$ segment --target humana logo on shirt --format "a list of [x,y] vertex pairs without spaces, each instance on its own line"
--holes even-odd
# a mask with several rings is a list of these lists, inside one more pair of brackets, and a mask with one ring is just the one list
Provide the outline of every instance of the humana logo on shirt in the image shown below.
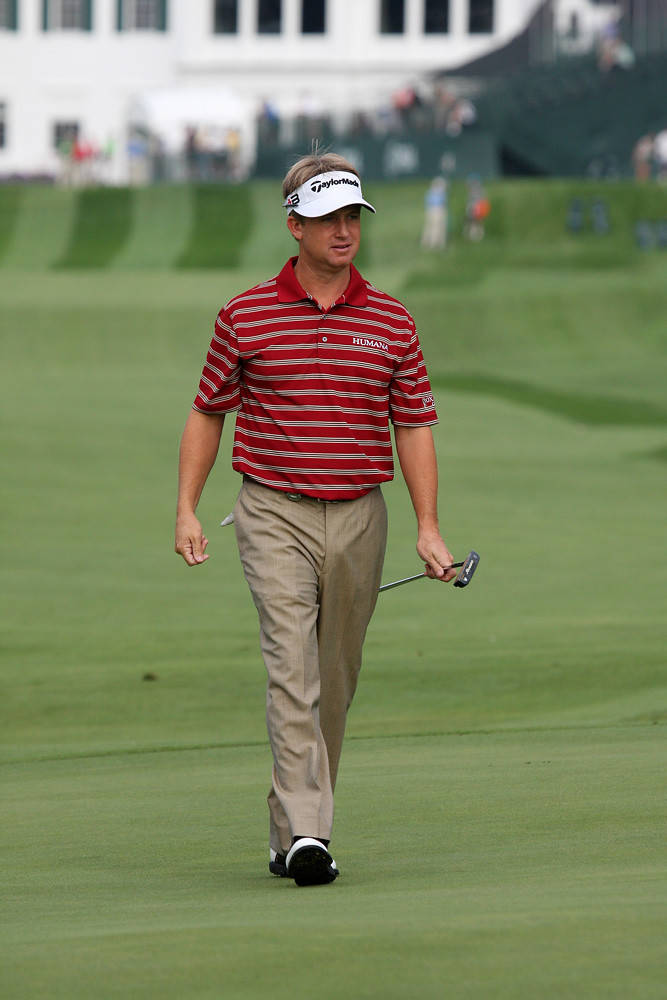
[[353,337],[352,342],[354,345],[366,347],[371,347],[387,351],[388,347],[387,343],[377,340],[357,337]]
[[359,188],[359,182],[350,178],[343,177],[341,178],[334,178],[324,181],[315,181],[310,185],[311,189],[314,193],[319,193],[323,190],[325,190],[332,186],[336,186],[340,184],[347,184]]

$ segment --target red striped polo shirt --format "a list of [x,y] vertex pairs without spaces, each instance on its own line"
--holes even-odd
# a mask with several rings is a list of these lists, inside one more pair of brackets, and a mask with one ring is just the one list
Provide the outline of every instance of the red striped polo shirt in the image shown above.
[[194,407],[204,414],[222,414],[237,410],[232,467],[272,488],[327,499],[352,499],[393,478],[393,459],[389,421],[405,427],[437,424],[434,403],[413,318],[399,301],[371,286],[352,265],[347,291],[325,312],[302,288],[295,275],[296,256],[288,261],[279,275],[235,297],[219,312]]

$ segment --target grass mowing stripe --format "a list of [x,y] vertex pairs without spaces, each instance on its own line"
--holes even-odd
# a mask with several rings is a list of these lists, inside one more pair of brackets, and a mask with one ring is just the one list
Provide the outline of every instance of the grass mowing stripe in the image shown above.
[[18,186],[0,184],[0,264],[3,259],[12,240],[23,197],[23,188]]
[[579,422],[595,426],[629,426],[646,427],[667,425],[667,411],[645,400],[608,397],[591,394],[576,394],[508,379],[473,373],[467,374],[438,375],[431,380],[434,386],[501,399],[524,406],[529,406]]
[[55,263],[55,267],[61,269],[105,268],[121,250],[129,238],[132,228],[132,191],[127,188],[91,188],[78,193],[72,230],[68,246],[60,259]]
[[255,223],[249,185],[226,186],[198,184],[193,186],[193,223],[188,242],[183,251],[175,261],[175,266],[186,269],[234,268],[239,267],[243,256],[243,248]]
[[71,233],[78,195],[74,190],[34,185],[27,185],[24,190],[13,238],[2,263],[8,269],[34,271],[50,268],[65,253]]
[[248,237],[242,247],[240,261],[242,267],[256,272],[259,276],[258,280],[263,280],[277,273],[285,259],[296,252],[296,243],[286,227],[286,212],[282,205],[279,185],[272,182],[257,181],[250,188],[250,197],[252,201],[252,216],[257,222],[251,228]]
[[170,268],[182,254],[190,236],[193,216],[191,187],[184,185],[157,185],[135,190],[133,200],[133,225],[129,240],[112,263],[113,267],[128,269],[139,268]]
[[[394,742],[402,740],[426,740],[444,738],[474,736],[478,737],[511,734],[551,733],[603,730],[612,731],[646,727],[646,721],[630,722],[591,722],[566,724],[522,725],[443,730],[431,730],[400,732],[388,734],[348,734],[345,742]],[[205,751],[265,748],[269,743],[265,740],[222,742],[215,741],[180,745],[159,745],[140,747],[122,747],[103,750],[50,754],[39,754],[0,760],[0,768],[34,764],[103,759],[156,755],[189,753]],[[661,722],[650,723],[657,726]]]

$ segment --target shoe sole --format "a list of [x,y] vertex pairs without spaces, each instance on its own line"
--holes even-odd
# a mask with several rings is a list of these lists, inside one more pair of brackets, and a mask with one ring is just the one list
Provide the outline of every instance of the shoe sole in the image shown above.
[[295,881],[298,886],[304,886],[328,884],[334,881],[339,873],[332,867],[331,858],[324,849],[313,846],[306,846],[294,854],[291,860],[287,874]]

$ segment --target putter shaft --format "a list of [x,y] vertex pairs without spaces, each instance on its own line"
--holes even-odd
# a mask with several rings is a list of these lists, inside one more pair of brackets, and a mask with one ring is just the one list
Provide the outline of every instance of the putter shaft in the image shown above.
[[[379,588],[379,593],[399,586],[418,579],[428,579],[426,572],[417,574],[384,585]],[[444,568],[445,570],[453,568],[459,568],[463,566],[464,562],[458,562]]]

